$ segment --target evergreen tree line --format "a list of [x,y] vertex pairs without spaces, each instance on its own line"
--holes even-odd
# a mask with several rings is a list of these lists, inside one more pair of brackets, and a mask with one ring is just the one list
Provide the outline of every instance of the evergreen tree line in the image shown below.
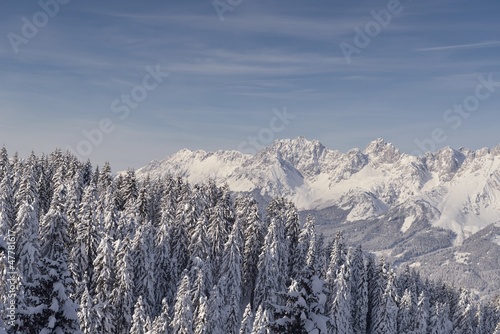
[[[293,204],[281,198],[273,199],[263,214],[255,200],[248,197],[232,198],[228,187],[219,187],[212,181],[199,185],[191,185],[179,178],[169,177],[162,180],[137,180],[133,170],[114,177],[108,164],[94,168],[89,162],[83,164],[70,154],[57,151],[51,154],[20,159],[16,154],[10,158],[4,147],[0,152],[0,236],[15,235],[15,265],[8,261],[6,239],[0,237],[0,333],[34,333],[227,334],[295,333],[388,334],[473,334],[500,334],[500,302],[479,303],[470,292],[422,279],[417,272],[408,268],[397,275],[384,259],[378,259],[357,247],[347,247],[340,233],[331,242],[316,233],[314,221],[310,216],[302,225]],[[15,266],[19,284],[16,293],[14,324],[9,322],[9,268]]]

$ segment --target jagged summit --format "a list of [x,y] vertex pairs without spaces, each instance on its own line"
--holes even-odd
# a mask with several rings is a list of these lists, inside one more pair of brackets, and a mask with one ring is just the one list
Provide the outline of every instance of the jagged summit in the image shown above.
[[394,144],[386,142],[383,138],[379,138],[375,140],[374,140],[367,145],[364,152],[366,154],[375,154],[386,150],[387,148],[392,149],[394,148]]
[[[148,175],[155,177],[170,175],[186,177],[190,182],[202,182],[208,178],[214,179],[221,184],[227,183],[233,191],[258,193],[263,197],[284,196],[293,200],[300,209],[320,209],[330,207],[338,207],[345,211],[345,218],[348,222],[382,217],[399,205],[423,217],[433,225],[449,229],[456,233],[458,242],[489,224],[500,220],[500,157],[500,146],[474,151],[464,148],[456,150],[448,147],[416,157],[402,153],[392,144],[380,138],[369,143],[364,150],[353,149],[345,153],[327,148],[320,141],[298,138],[277,140],[254,155],[246,154],[235,151],[219,151],[213,152],[182,150],[161,161],[154,161],[137,171],[138,178]],[[408,230],[412,222],[408,220],[404,228]],[[415,222],[422,217],[414,217]]]

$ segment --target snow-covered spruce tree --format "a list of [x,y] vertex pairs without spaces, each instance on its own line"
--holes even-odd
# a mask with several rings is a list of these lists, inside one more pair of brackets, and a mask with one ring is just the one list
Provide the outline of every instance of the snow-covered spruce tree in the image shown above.
[[99,183],[99,177],[101,172],[100,171],[99,165],[98,164],[95,168],[95,169],[92,174],[92,177],[90,182],[97,188]]
[[366,330],[368,309],[368,283],[366,269],[364,263],[364,255],[361,246],[356,246],[358,247],[348,249],[347,261],[348,265],[351,289],[352,310],[351,310],[353,325],[353,330],[354,334],[365,334]]
[[83,164],[82,169],[82,185],[84,188],[88,186],[90,184],[93,177],[93,169],[92,164],[89,159]]
[[192,291],[191,291],[193,310],[193,314],[194,318],[198,317],[200,310],[200,301],[205,297],[208,299],[212,285],[213,287],[211,276],[212,270],[211,265],[209,259],[203,260],[196,258],[193,264],[189,275],[194,278],[192,285]]
[[155,285],[156,303],[159,304],[165,297],[169,305],[172,303],[175,295],[175,285],[172,281],[172,272],[171,245],[171,223],[162,220],[158,227],[156,236],[155,245],[156,261],[154,269]]
[[256,312],[255,319],[253,325],[252,334],[274,334],[275,332],[270,326],[273,321],[273,317],[270,308],[260,305]]
[[209,216],[209,221],[208,234],[211,246],[211,256],[214,272],[214,279],[218,279],[218,273],[221,273],[220,268],[222,260],[222,254],[224,250],[224,247],[229,235],[230,229],[234,221],[234,218],[231,213],[232,209],[227,201],[222,198],[219,198],[214,207],[209,208],[208,214]]
[[182,208],[182,212],[178,219],[183,221],[185,227],[188,235],[192,235],[198,221],[198,219],[202,213],[201,209],[203,200],[199,194],[200,188],[197,184],[192,187],[186,187],[187,192],[182,192],[179,199],[179,203],[178,208]]
[[282,270],[279,266],[278,258],[281,252],[280,249],[282,246],[283,239],[279,237],[280,231],[277,220],[272,220],[267,234],[265,238],[262,250],[259,256],[258,269],[258,273],[254,295],[254,307],[258,308],[262,304],[265,308],[270,303],[275,303],[276,292],[284,291],[283,273]]
[[[8,246],[4,242],[2,238],[0,238],[0,279],[4,282],[9,282],[6,280],[10,279],[8,272],[9,265],[8,261],[7,252]],[[9,306],[7,302],[7,297],[9,293],[9,287],[7,283],[0,285],[0,318],[5,320],[7,315],[6,312],[6,308]]]
[[82,283],[84,275],[87,275],[89,287],[89,293],[93,296],[94,278],[93,260],[96,256],[101,237],[101,227],[96,215],[97,209],[98,195],[94,185],[90,184],[85,190],[80,206],[79,213],[79,223],[77,227],[77,237],[74,250],[72,250],[70,268],[76,283],[76,299],[80,299],[83,288]]
[[203,280],[204,280],[203,284],[205,288],[205,293],[207,296],[207,298],[210,294],[211,288],[212,287],[217,283],[214,282],[213,273],[213,265],[210,258],[208,258],[203,261],[203,268],[202,266],[204,277],[203,275]]
[[50,167],[46,159],[43,156],[41,159],[41,163],[38,164],[38,178],[36,183],[39,202],[39,213],[38,213],[40,217],[46,214],[50,206],[51,200],[53,193],[53,189],[58,186],[55,182],[62,181],[59,175],[53,175],[56,177],[52,177],[52,172]]
[[84,290],[82,294],[82,298],[80,301],[80,306],[78,312],[78,316],[81,330],[83,334],[90,334],[97,333],[99,325],[95,320],[93,302],[88,290],[87,285],[88,284],[84,284]]
[[342,264],[339,270],[336,278],[332,286],[332,294],[333,298],[330,311],[330,326],[332,334],[353,334],[352,303],[353,305],[349,274],[345,264]]
[[165,190],[165,183],[159,178],[151,182],[151,192],[152,192],[150,205],[151,207],[151,220],[154,226],[157,227],[160,225],[162,214],[162,202]]
[[193,230],[188,248],[190,255],[190,262],[193,263],[194,259],[198,258],[201,259],[205,259],[211,255],[210,243],[207,235],[208,219],[205,213],[202,213],[199,218]]
[[240,308],[242,287],[241,268],[242,256],[241,252],[243,247],[243,237],[239,221],[237,220],[234,224],[228,239],[225,245],[224,254],[223,252],[221,269],[226,281],[224,288],[225,295],[222,296],[225,306],[223,323],[225,323],[225,329],[227,334],[237,334],[240,322]]
[[10,164],[8,152],[5,146],[1,146],[3,147],[0,150],[0,180],[2,180],[5,175],[6,171],[7,170],[11,170],[12,168],[11,164]]
[[170,309],[168,303],[166,299],[162,299],[162,309],[160,313],[154,320],[152,324],[152,333],[150,334],[170,334]]
[[207,296],[203,295],[199,298],[198,303],[198,305],[194,320],[194,334],[208,334],[208,308],[208,301]]
[[98,324],[98,333],[115,333],[115,318],[116,311],[109,298],[111,295],[115,281],[115,274],[114,251],[109,235],[105,234],[101,241],[97,250],[97,257],[94,259],[93,264],[95,272],[94,289],[94,309],[96,310],[94,313],[94,319]]
[[428,329],[428,334],[452,334],[453,325],[450,319],[449,309],[449,305],[440,303],[438,302],[432,307],[431,312]]
[[94,289],[96,298],[100,294],[104,298],[109,297],[115,283],[115,267],[114,249],[111,237],[107,234],[104,234],[97,249],[97,256],[93,261],[93,265],[95,269],[95,274]]
[[310,240],[310,244],[306,256],[306,260],[305,267],[300,271],[299,276],[307,275],[308,276],[314,275],[321,276],[321,272],[322,270],[320,262],[320,257],[317,244],[317,237],[315,234]]
[[[19,189],[12,188],[15,203],[14,212],[16,212],[16,219],[13,227],[16,237],[16,255],[18,268],[21,279],[28,280],[34,272],[36,266],[35,264],[38,259],[39,249],[39,228],[38,203],[36,190],[36,186],[34,180],[34,166],[26,165],[20,177],[19,185]],[[20,174],[23,167],[21,165],[16,168]]]
[[[17,212],[16,221],[14,228],[17,239],[16,252],[21,277],[27,277],[26,275],[32,274],[38,251],[38,241],[39,227],[38,204],[36,190],[34,183],[32,168],[27,166],[23,175],[21,184],[19,190],[15,195]],[[24,256],[29,263],[23,261]]]
[[138,187],[135,172],[134,170],[129,169],[123,178],[123,182],[122,182],[120,190],[121,196],[123,200],[123,205],[125,205],[132,200],[136,200],[139,194],[138,191]]
[[139,213],[141,221],[151,221],[153,215],[152,208],[152,199],[153,193],[152,195],[151,185],[150,181],[149,176],[139,188],[137,200]]
[[113,179],[111,167],[109,163],[110,162],[105,162],[99,176],[97,187],[98,191],[103,194],[108,192],[108,188],[112,186],[113,186]]
[[170,240],[171,244],[170,248],[171,256],[171,273],[172,281],[174,285],[182,278],[183,271],[187,268],[189,261],[189,253],[188,249],[189,245],[189,239],[184,219],[184,213],[181,208],[178,208],[176,217],[171,227],[171,236]]
[[500,321],[499,321],[495,328],[494,332],[492,333],[495,334],[500,334]]
[[476,332],[483,333],[492,333],[494,330],[493,323],[489,324],[490,320],[491,319],[484,319],[489,316],[486,314],[488,313],[487,309],[484,304],[479,304],[477,308],[476,319],[477,326],[476,328]]
[[284,210],[283,214],[285,218],[285,235],[287,242],[288,264],[288,277],[287,283],[290,283],[291,279],[295,279],[299,276],[302,269],[300,261],[300,251],[301,251],[299,242],[300,227],[297,209],[292,202],[286,202],[284,205]]
[[376,327],[382,321],[381,317],[383,313],[382,309],[383,309],[384,292],[387,286],[387,275],[388,267],[384,258],[380,259],[376,265],[374,256],[368,256],[367,268],[368,290],[368,303],[367,326],[367,332],[370,334],[374,334]]
[[103,211],[103,227],[107,234],[110,238],[112,242],[116,240],[119,236],[118,231],[118,225],[119,215],[114,198],[115,197],[114,192],[114,187],[111,185],[106,188],[102,201],[104,206]]
[[131,251],[131,243],[127,235],[124,239],[115,243],[116,262],[116,280],[110,298],[115,311],[116,327],[116,333],[126,333],[130,330],[132,319],[134,304],[137,299],[135,295],[134,269],[135,265],[134,258]]
[[138,212],[138,204],[136,199],[130,199],[127,203],[124,208],[120,213],[118,224],[118,234],[122,239],[126,236],[133,240],[138,230],[142,223],[140,216]]
[[273,305],[273,310],[275,308],[274,321],[269,323],[269,327],[273,332],[282,333],[302,334],[306,334],[305,324],[307,308],[307,298],[306,293],[307,293],[297,281],[293,280],[289,288],[288,293],[284,295],[282,299],[284,300],[286,304],[282,306],[278,305]]
[[254,320],[254,316],[252,310],[251,304],[249,302],[246,307],[244,312],[242,321],[240,325],[240,329],[239,334],[252,334],[253,324]]
[[174,216],[176,220],[183,222],[185,224],[187,231],[190,228],[188,220],[188,216],[191,209],[191,204],[190,199],[192,195],[192,187],[190,183],[184,182],[180,179],[177,179],[178,183],[175,190],[176,211]]
[[[344,239],[342,233],[338,232],[334,240],[333,246],[331,250],[330,259],[325,279],[328,290],[333,293],[333,287],[337,278],[339,272],[342,265],[346,264],[347,252]],[[331,305],[335,296],[331,292],[328,296],[328,301],[327,303]]]
[[310,215],[308,215],[304,224],[299,234],[298,243],[298,248],[299,252],[295,261],[297,266],[301,269],[299,271],[300,273],[306,264],[306,259],[311,239],[316,236],[316,230],[314,218]]
[[[221,289],[218,285],[214,285],[211,291],[210,296],[208,301],[208,305],[207,314],[208,314],[207,321],[207,332],[214,334],[224,334],[224,325],[223,320],[225,311],[223,305],[222,294]],[[221,283],[225,284],[225,278],[224,275],[221,279]]]
[[14,233],[15,216],[12,186],[10,179],[12,177],[11,168],[7,157],[7,164],[2,163],[2,154],[0,151],[0,281],[5,283],[0,285],[0,317],[4,320],[4,307],[6,306],[3,302],[8,294],[8,287],[6,283],[9,278],[7,273],[9,272],[8,268],[9,266],[7,238]]
[[398,333],[402,334],[406,334],[413,333],[414,328],[416,324],[416,310],[413,306],[412,295],[410,291],[407,288],[400,300],[399,304],[398,319]]
[[174,316],[171,325],[173,334],[193,334],[193,316],[191,298],[190,278],[186,273],[181,281],[178,289],[175,301],[174,310]]
[[391,270],[388,274],[388,278],[387,282],[386,287],[382,296],[380,307],[375,310],[379,313],[375,318],[378,321],[373,324],[372,333],[377,334],[398,334],[397,329],[397,316],[398,312],[396,287],[394,283],[395,275]]
[[243,295],[249,299],[252,306],[254,305],[254,294],[255,284],[258,273],[258,267],[259,255],[261,251],[264,237],[264,225],[260,216],[257,201],[246,198],[241,198],[237,207],[237,219],[243,222],[244,230],[243,270],[242,276],[243,284]]
[[160,225],[170,225],[174,222],[175,218],[175,214],[177,206],[177,199],[178,195],[177,190],[177,183],[175,179],[173,179],[171,175],[166,176],[163,181],[165,185],[164,187],[160,205]]
[[40,225],[40,237],[43,243],[41,249],[41,256],[48,257],[49,259],[56,260],[61,256],[64,261],[66,261],[68,256],[67,246],[69,242],[68,228],[68,224],[65,207],[67,192],[66,186],[60,180],[51,202],[49,211],[47,213],[43,218]]
[[327,251],[331,250],[326,242],[325,235],[322,233],[317,236],[316,245],[317,260],[317,264],[319,271],[318,275],[319,274],[322,278],[326,278],[326,273],[328,269],[329,263],[329,258],[327,255]]
[[304,333],[327,334],[327,328],[328,318],[325,314],[325,310],[326,294],[324,290],[324,282],[311,270],[307,270],[299,276],[299,281],[293,280],[285,297],[285,303],[282,307],[276,306],[277,310],[274,316],[275,320],[270,326],[278,333],[293,333],[300,334]]
[[114,182],[115,191],[114,192],[114,200],[118,211],[123,211],[125,206],[125,201],[122,194],[121,190],[123,186],[123,180],[124,178],[122,174],[120,174],[115,177]]
[[[17,267],[21,284],[17,296],[17,311],[18,315],[21,310],[26,309],[28,300],[29,292],[25,291],[29,284],[33,282],[38,277],[38,266],[40,259],[39,230],[39,223],[37,215],[37,211],[34,206],[34,203],[30,204],[28,200],[24,200],[20,206],[17,215],[17,221],[14,228],[17,239],[16,251],[18,252],[17,259]],[[20,315],[15,318],[20,319]]]
[[12,175],[10,164],[3,165],[1,173],[4,178],[0,177],[0,236],[7,236],[9,230],[13,230],[15,223],[15,211],[14,198],[11,179]]
[[18,172],[23,174],[20,176],[19,187],[17,188],[14,183],[13,192],[14,190],[15,205],[16,209],[19,209],[23,202],[27,202],[35,208],[37,209],[36,213],[38,217],[38,208],[39,203],[38,199],[38,195],[36,187],[36,177],[35,166],[28,163],[25,165],[20,165]]
[[[13,181],[12,179],[13,188],[16,192],[19,188],[19,185],[21,180],[22,170],[22,164],[19,158],[18,152],[15,152],[10,159],[7,154],[6,157],[10,160],[11,169],[12,167]],[[5,153],[6,155],[7,151],[5,148]]]
[[429,316],[429,300],[426,294],[423,290],[418,299],[416,314],[416,322],[414,328],[415,328],[413,334],[426,334],[428,330]]
[[[76,247],[77,235],[77,227],[79,224],[79,210],[82,197],[81,173],[78,170],[69,183],[67,187],[68,191],[66,198],[66,212],[68,223],[69,246],[68,249],[71,250]],[[70,259],[70,270],[71,268],[71,257]]]
[[279,198],[270,201],[267,208],[267,215],[270,222],[270,230],[272,225],[275,230],[274,234],[276,238],[276,251],[278,270],[278,277],[277,275],[279,290],[277,291],[286,291],[287,283],[289,283],[289,253],[287,236],[285,232],[286,214],[286,202],[283,198]]
[[130,334],[147,334],[147,330],[148,320],[147,316],[145,312],[143,300],[142,296],[139,296],[139,297],[136,303],[135,303],[131,326],[130,330]]
[[26,307],[20,311],[20,322],[17,330],[28,328],[34,333],[80,333],[77,311],[77,304],[72,301],[69,296],[73,282],[67,266],[68,253],[66,248],[67,238],[67,223],[64,206],[66,193],[65,185],[60,185],[56,190],[49,210],[43,220],[43,243],[41,251],[41,260],[37,263],[38,272],[33,281],[26,284]]
[[485,305],[484,304],[480,305],[483,310],[482,315],[478,317],[482,323],[481,329],[487,333],[495,331],[495,327],[500,321],[500,309],[498,304],[499,300],[497,295],[496,300],[490,302],[489,304]]
[[412,293],[415,291],[414,287],[415,283],[413,280],[412,270],[409,266],[405,266],[403,270],[398,276],[396,280],[396,284],[398,291],[398,295],[402,297],[405,293],[406,289],[408,294],[409,293],[411,298],[416,297],[416,295]]
[[459,334],[470,334],[474,333],[477,326],[476,317],[475,319],[476,311],[475,306],[471,300],[472,297],[470,292],[466,290],[462,289],[459,298],[458,304],[454,316],[453,314],[454,324],[454,333]]
[[133,255],[136,257],[135,262],[136,263],[134,276],[136,292],[136,295],[142,296],[145,309],[146,315],[153,318],[159,311],[160,305],[156,305],[155,287],[156,283],[156,278],[154,277],[155,269],[154,271],[156,261],[155,256],[155,230],[150,221],[138,227],[139,229],[132,243]]

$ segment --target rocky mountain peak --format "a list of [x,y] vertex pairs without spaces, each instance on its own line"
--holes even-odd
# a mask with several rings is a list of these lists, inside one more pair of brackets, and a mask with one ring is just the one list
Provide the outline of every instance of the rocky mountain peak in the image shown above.
[[443,148],[435,153],[426,153],[425,158],[425,162],[430,172],[437,173],[442,181],[450,181],[466,159],[466,155],[464,154],[465,150],[463,148],[459,151],[448,146]]
[[327,148],[317,140],[309,140],[301,136],[294,139],[289,139],[277,140],[269,147],[258,153],[256,157],[257,159],[273,157],[287,161],[290,163],[302,173],[308,175],[315,175],[321,171],[321,160]]
[[391,143],[386,142],[383,138],[379,138],[369,143],[369,144],[365,149],[364,153],[370,157],[370,160],[374,160],[383,163],[393,163],[397,161],[401,156],[400,151]]

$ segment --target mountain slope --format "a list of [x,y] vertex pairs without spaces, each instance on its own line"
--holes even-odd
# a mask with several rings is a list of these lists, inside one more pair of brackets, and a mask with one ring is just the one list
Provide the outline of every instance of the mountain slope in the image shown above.
[[[183,150],[161,161],[155,161],[137,171],[138,176],[162,177],[168,174],[185,177],[191,182],[199,182],[209,177],[215,179],[218,184],[227,183],[234,192],[249,192],[258,193],[264,198],[283,196],[289,198],[302,210],[317,210],[335,206],[347,213],[342,217],[347,223],[385,217],[394,208],[404,206],[408,213],[401,229],[404,233],[416,220],[425,219],[433,226],[453,231],[457,237],[454,243],[459,244],[466,238],[500,219],[500,147],[475,151],[464,149],[455,150],[448,147],[436,152],[417,157],[402,153],[391,144],[379,139],[372,142],[362,151],[357,148],[344,153],[326,148],[319,142],[299,137],[295,139],[279,140],[253,156],[234,151],[223,151],[211,152]],[[419,209],[419,205],[424,205],[427,209]]]

